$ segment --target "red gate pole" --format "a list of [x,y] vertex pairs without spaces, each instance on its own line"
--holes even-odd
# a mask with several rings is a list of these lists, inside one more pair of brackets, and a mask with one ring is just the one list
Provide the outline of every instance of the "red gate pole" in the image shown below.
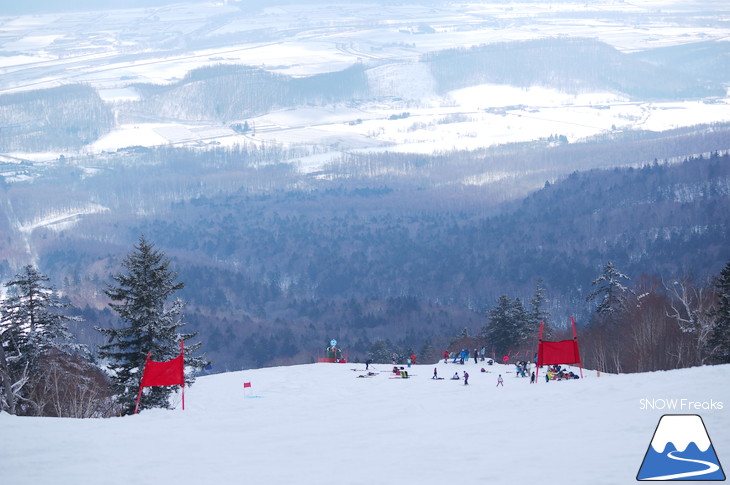
[[141,398],[143,388],[142,384],[142,380],[144,377],[144,370],[146,369],[147,363],[150,359],[150,353],[148,352],[144,367],[143,367],[141,380],[140,381],[140,385],[138,395],[136,401],[135,409],[134,414],[138,414],[138,409]]
[[185,396],[184,391],[185,387],[184,374],[184,340],[181,339],[180,344],[181,355],[183,359],[182,365],[183,367],[183,381],[181,385],[182,391],[182,409],[184,412],[185,406]]
[[583,379],[582,366],[582,360],[580,357],[578,345],[577,334],[576,328],[575,321],[573,316],[571,316],[571,321],[573,333],[574,347],[574,351],[579,358],[578,361],[580,372],[581,379]]
[[538,347],[538,358],[536,364],[535,379],[535,383],[539,382],[538,381],[539,367],[540,367],[542,348],[542,342],[543,330],[544,322],[540,322],[539,336]]

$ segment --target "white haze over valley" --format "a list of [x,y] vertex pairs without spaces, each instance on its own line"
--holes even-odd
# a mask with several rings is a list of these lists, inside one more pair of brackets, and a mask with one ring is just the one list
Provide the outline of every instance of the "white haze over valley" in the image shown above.
[[[722,10],[715,2],[643,1],[628,2],[603,0],[594,2],[448,2],[424,5],[361,3],[293,4],[259,7],[243,2],[203,2],[124,10],[29,15],[0,18],[0,94],[83,82],[96,88],[104,101],[114,104],[139,98],[134,83],[168,84],[179,80],[195,68],[223,64],[245,64],[292,76],[306,76],[340,70],[364,62],[373,99],[337,105],[281,109],[245,120],[256,131],[242,134],[215,120],[183,121],[169,118],[121,120],[113,131],[76,152],[64,156],[113,151],[129,146],[194,145],[203,147],[242,144],[278,143],[285,147],[316,147],[316,154],[295,159],[302,171],[316,171],[326,162],[348,151],[377,150],[430,154],[547,138],[560,133],[572,142],[603,133],[635,129],[660,131],[684,126],[730,121],[730,97],[679,102],[644,102],[611,92],[565,92],[536,86],[480,85],[438,94],[429,70],[417,60],[424,54],[449,48],[551,37],[592,37],[625,52],[711,40],[728,41],[730,29],[676,20],[701,18],[703,9]],[[61,153],[14,153],[5,154],[22,159],[53,162]],[[389,119],[407,111],[408,118]]]

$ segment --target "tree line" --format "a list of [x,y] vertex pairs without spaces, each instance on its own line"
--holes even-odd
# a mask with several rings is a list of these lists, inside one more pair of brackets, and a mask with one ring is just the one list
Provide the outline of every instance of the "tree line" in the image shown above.
[[533,86],[543,86],[570,92],[601,91],[620,92],[639,99],[673,99],[702,98],[708,96],[723,96],[724,91],[720,83],[703,79],[704,72],[687,72],[669,62],[663,64],[658,57],[649,62],[640,57],[622,53],[608,45],[593,38],[554,38],[484,44],[467,48],[462,47],[432,52],[423,56],[422,61],[428,64],[442,92],[486,83],[503,84],[526,87]]
[[70,85],[49,89],[0,95],[0,152],[10,152],[17,151],[26,152],[41,151],[60,148],[73,149],[91,143],[110,131],[115,124],[112,110],[100,97],[94,88],[84,85]]
[[597,301],[596,310],[584,332],[584,349],[586,361],[591,367],[613,373],[664,370],[709,364],[730,362],[730,261],[718,275],[700,280],[691,277],[662,279],[643,274],[629,286],[630,278],[609,262],[600,277],[593,282],[596,289],[588,298]]
[[[698,281],[690,277],[665,280],[643,274],[634,282],[610,260],[591,284],[592,291],[584,298],[595,305],[587,323],[579,329],[579,343],[583,367],[604,372],[615,373],[647,372],[730,362],[730,260],[718,275]],[[573,338],[572,329],[554,320],[545,307],[547,300],[542,282],[538,281],[534,296],[527,306],[519,299],[502,294],[485,314],[486,322],[477,335],[470,336],[465,328],[444,346],[448,352],[485,348],[489,357],[509,356],[513,362],[519,358],[530,361],[537,355],[539,324],[545,323],[544,340],[568,340]],[[411,355],[412,347],[405,354],[389,341],[380,340],[372,344],[368,355],[377,363],[388,363],[399,355]],[[434,349],[429,338],[419,354],[427,362],[439,360],[440,350]]]
[[[528,196],[497,204],[498,192],[493,186],[467,186],[436,177],[325,177],[302,175],[288,163],[276,163],[276,158],[289,156],[279,146],[215,150],[209,154],[174,148],[114,154],[47,170],[35,182],[0,185],[1,279],[11,279],[29,244],[43,269],[56,277],[63,291],[89,320],[112,323],[100,284],[121,268],[119,255],[142,233],[166,248],[187,284],[179,293],[188,303],[189,324],[209,342],[210,357],[220,368],[236,369],[286,361],[308,361],[313,350],[332,339],[349,340],[361,356],[375,340],[390,340],[395,346],[420,348],[429,337],[437,347],[436,335],[453,335],[466,326],[473,335],[482,326],[481,317],[501,294],[528,301],[536,278],[541,278],[552,295],[549,310],[561,321],[574,312],[580,322],[588,322],[589,304],[583,300],[585,288],[606,259],[614,261],[631,275],[649,274],[666,279],[674,275],[715,273],[730,256],[727,245],[729,164],[727,155],[716,153],[675,163],[647,163],[640,167],[576,172],[561,180],[549,182]],[[403,157],[415,173],[433,174],[435,167],[483,162],[477,155]],[[58,207],[66,207],[68,223],[42,225],[38,221],[57,218]],[[99,334],[86,331],[83,343],[101,345]],[[398,163],[396,154],[386,154],[383,163]],[[525,158],[513,152],[516,164]],[[284,339],[296,345],[277,345]]]
[[[82,323],[49,282],[49,278],[30,265],[4,284],[8,294],[0,309],[0,409],[12,414],[81,417],[102,417],[132,412],[146,357],[159,361],[173,359],[179,352],[178,342],[194,340],[198,333],[186,331],[185,301],[175,295],[185,286],[171,268],[171,260],[142,236],[122,264],[124,270],[114,275],[104,291],[118,319],[115,325],[95,328],[106,340],[93,352],[77,342],[69,326]],[[584,298],[596,306],[588,324],[580,329],[581,350],[585,367],[613,373],[663,370],[730,361],[730,260],[718,275],[699,283],[689,278],[660,281],[643,275],[634,282],[610,260],[592,283],[592,291]],[[400,327],[399,331],[406,334],[400,342],[384,339],[368,340],[364,332],[356,343],[357,332],[350,332],[352,360],[372,359],[378,364],[416,354],[419,362],[430,363],[440,359],[442,349],[456,351],[460,348],[487,348],[490,356],[516,355],[530,361],[536,350],[538,324],[547,323],[546,339],[570,338],[565,328],[549,311],[545,285],[539,279],[529,303],[502,294],[483,316],[483,328],[472,337],[466,328],[450,339],[444,334],[419,334],[416,327]],[[271,364],[270,356],[298,354],[297,329],[272,325],[268,334],[253,334],[244,339],[231,335],[248,352],[264,352],[259,365]],[[391,299],[380,311],[401,321],[422,315],[422,304],[417,298]],[[155,387],[142,394],[141,409],[171,406],[172,387]],[[210,363],[196,354],[203,342],[188,343],[186,385],[192,385],[196,373]],[[362,304],[353,299],[347,303],[352,314],[366,315]],[[341,333],[345,329],[335,326],[327,330]],[[362,322],[377,316],[371,312]],[[273,363],[291,363],[280,359]]]
[[[143,237],[122,264],[126,271],[113,276],[115,284],[108,285],[105,291],[110,300],[109,306],[119,315],[122,326],[96,329],[106,337],[106,343],[92,353],[87,346],[77,342],[69,327],[72,323],[81,324],[81,319],[70,315],[70,304],[62,299],[50,282],[50,278],[30,265],[5,284],[8,294],[0,305],[0,410],[11,414],[85,418],[129,414],[134,410],[137,392],[147,356],[157,361],[168,361],[179,353],[179,343],[194,338],[197,333],[184,333],[181,328],[185,326],[182,301],[172,296],[185,285],[176,281],[178,275],[169,268],[170,260]],[[140,409],[171,406],[170,395],[174,390],[168,386],[156,386],[141,394]],[[187,386],[194,382],[194,373],[207,365],[203,358],[195,355],[202,343],[188,345],[185,360]]]

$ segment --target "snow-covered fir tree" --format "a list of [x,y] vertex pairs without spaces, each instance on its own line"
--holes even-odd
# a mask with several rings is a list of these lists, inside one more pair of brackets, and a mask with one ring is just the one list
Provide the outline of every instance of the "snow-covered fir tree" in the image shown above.
[[[97,328],[109,339],[105,345],[100,346],[99,356],[105,360],[113,381],[113,390],[123,412],[131,413],[134,409],[144,366],[148,353],[153,361],[167,361],[179,355],[181,340],[186,342],[198,333],[180,333],[185,324],[183,312],[185,304],[180,298],[174,298],[175,293],[184,287],[184,283],[177,281],[177,274],[170,269],[170,260],[141,235],[138,243],[122,263],[126,272],[112,276],[117,285],[109,285],[105,292],[112,301],[110,305],[127,325],[121,328]],[[168,408],[170,395],[177,389],[170,386],[145,388],[139,409],[158,407]],[[206,364],[203,358],[194,355],[202,344],[185,344],[185,365],[189,370],[202,369]],[[192,372],[186,372],[186,384],[190,385],[195,381]]]
[[41,273],[30,264],[6,284],[7,296],[3,302],[0,314],[0,368],[2,392],[2,408],[11,413],[42,415],[47,396],[39,388],[44,376],[44,358],[49,355],[70,354],[89,355],[86,347],[77,343],[68,328],[68,323],[80,319],[63,314],[70,306],[61,301],[47,276]]
[[545,303],[548,301],[545,295],[545,290],[542,279],[538,279],[536,283],[534,295],[530,302],[530,304],[528,312],[530,320],[530,325],[538,329],[540,322],[545,323],[547,327],[549,324],[548,320],[549,314],[544,308]]
[[612,261],[608,261],[604,267],[602,274],[592,282],[592,286],[597,288],[586,297],[587,302],[598,300],[598,304],[596,309],[596,313],[603,316],[609,315],[617,311],[625,309],[625,304],[629,290],[623,283],[630,279],[627,275],[622,273],[617,269]]
[[723,363],[730,363],[730,262],[728,262],[715,281],[715,289],[717,293],[718,300],[716,309],[713,313],[714,321],[714,325],[708,343],[713,356]]
[[488,343],[496,348],[497,352],[507,352],[520,344],[530,332],[530,319],[520,299],[517,298],[513,300],[503,294],[499,298],[496,306],[489,311],[487,315],[488,321],[481,331],[481,335],[485,338]]

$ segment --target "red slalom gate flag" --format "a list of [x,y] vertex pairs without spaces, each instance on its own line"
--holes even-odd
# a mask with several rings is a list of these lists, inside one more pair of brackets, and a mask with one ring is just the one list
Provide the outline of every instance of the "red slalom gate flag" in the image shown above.
[[184,371],[183,356],[181,355],[169,361],[160,362],[148,360],[144,370],[141,386],[144,387],[157,386],[184,385]]
[[137,414],[139,405],[144,387],[178,385],[182,387],[182,408],[184,411],[184,389],[185,385],[184,374],[184,343],[181,339],[180,344],[180,355],[172,360],[161,362],[150,360],[150,353],[148,353],[144,368],[136,403],[135,410],[135,414]]
[[251,388],[251,382],[245,382],[244,384],[244,388]]

